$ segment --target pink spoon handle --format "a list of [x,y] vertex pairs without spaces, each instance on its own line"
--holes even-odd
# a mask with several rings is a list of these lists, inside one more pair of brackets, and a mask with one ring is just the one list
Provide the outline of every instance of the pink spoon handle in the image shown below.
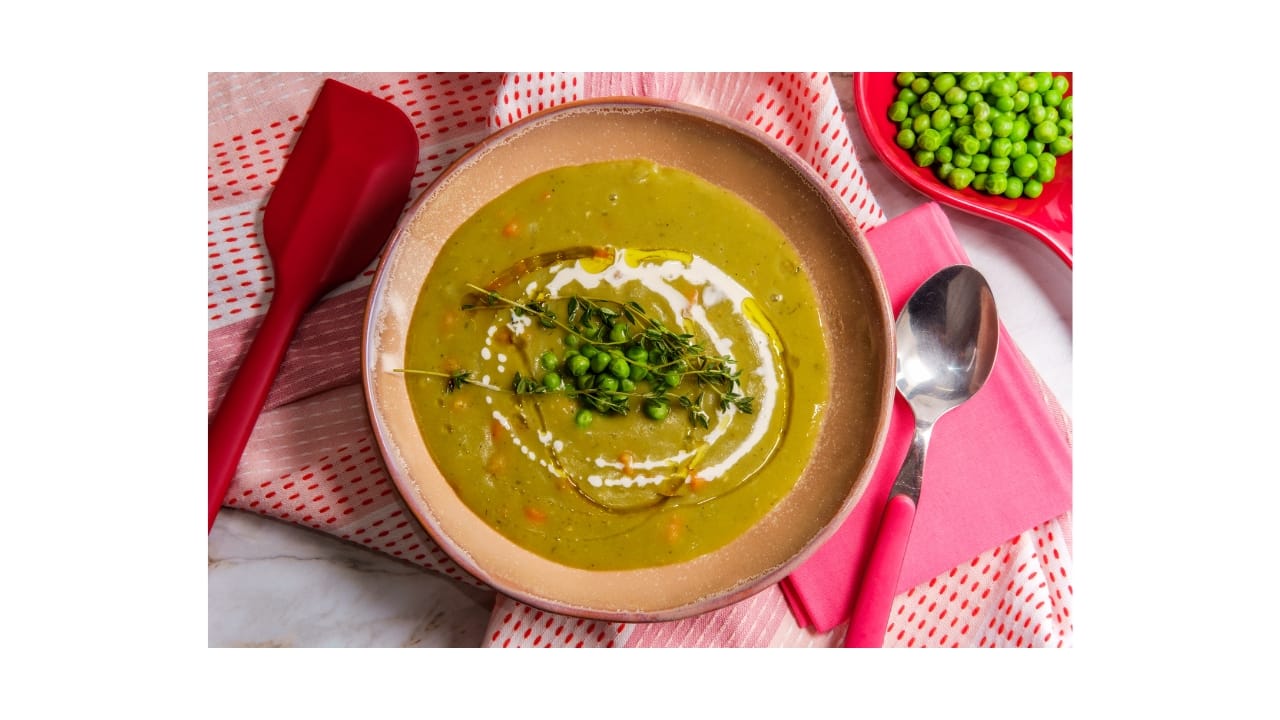
[[209,492],[208,520],[210,530],[231,484],[243,453],[293,335],[308,304],[305,300],[278,293],[274,298],[245,357],[210,424],[208,452],[209,472],[208,482]]
[[845,647],[878,648],[883,646],[887,624],[916,510],[916,503],[907,495],[899,494],[890,498],[884,510],[870,562],[862,580],[854,606],[845,640]]

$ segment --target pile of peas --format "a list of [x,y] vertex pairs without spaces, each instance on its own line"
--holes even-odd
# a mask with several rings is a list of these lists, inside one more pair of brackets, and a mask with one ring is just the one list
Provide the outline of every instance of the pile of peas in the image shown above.
[[1072,150],[1072,97],[1066,95],[1070,83],[1066,77],[1044,72],[1020,72],[998,73],[960,72],[917,73],[903,72],[895,75],[899,92],[888,108],[888,118],[898,124],[897,145],[911,153],[916,166],[933,168],[936,176],[956,191],[969,187],[990,195],[1002,195],[1010,199],[1038,197],[1055,175],[1057,158]]
[[625,413],[630,399],[638,390],[638,383],[647,382],[650,394],[641,403],[642,414],[655,421],[665,420],[670,412],[670,403],[664,394],[681,383],[686,366],[683,361],[672,359],[659,351],[651,353],[642,338],[629,339],[628,325],[622,321],[587,330],[585,337],[569,333],[563,340],[566,350],[562,358],[557,358],[554,352],[547,350],[539,357],[538,364],[542,372],[541,385],[547,392],[566,390],[575,395],[583,406],[575,415],[575,425],[584,429],[594,421],[593,409],[605,413]]

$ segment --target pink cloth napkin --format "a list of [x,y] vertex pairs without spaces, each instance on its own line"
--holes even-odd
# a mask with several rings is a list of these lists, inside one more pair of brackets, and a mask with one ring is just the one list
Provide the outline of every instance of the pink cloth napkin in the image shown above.
[[[577,99],[618,95],[657,97],[707,107],[751,125],[810,164],[867,230],[886,221],[862,173],[831,76],[826,73],[407,73],[213,73],[209,74],[208,409],[211,415],[254,334],[274,290],[271,262],[260,237],[262,208],[324,78],[331,77],[389,100],[407,114],[420,135],[420,157],[412,193],[417,196],[457,157],[488,135],[528,115]],[[359,343],[363,309],[374,266],[328,295],[304,317],[250,440],[225,505],[327,533],[468,584],[479,585],[434,544],[395,492],[372,435],[359,382]],[[934,578],[900,595],[894,608],[905,623],[886,634],[886,646],[1050,645],[1070,642],[1067,528],[1055,518],[1034,528],[1028,523],[957,561],[954,580]],[[608,647],[711,646],[828,646],[840,643],[842,630],[819,631],[797,623],[779,584],[735,605],[688,620],[655,624],[601,623],[547,613],[499,595],[484,644],[490,646]],[[905,243],[899,252],[909,257],[918,251]]]
[[[907,590],[1030,528],[1072,510],[1072,457],[1067,420],[1002,326],[996,362],[988,382],[973,399],[944,416],[936,425],[926,459],[923,486],[897,590]],[[857,582],[874,543],[881,512],[911,440],[914,424],[911,410],[903,398],[897,395],[885,448],[867,492],[837,534],[783,582],[783,590],[798,621],[821,632],[847,621]],[[869,231],[867,237],[884,275],[895,317],[915,288],[941,267],[969,262],[940,206],[928,203]]]

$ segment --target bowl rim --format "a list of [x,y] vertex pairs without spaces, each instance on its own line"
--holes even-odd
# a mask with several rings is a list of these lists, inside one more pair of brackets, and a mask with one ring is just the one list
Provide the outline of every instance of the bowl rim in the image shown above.
[[[662,622],[687,618],[732,605],[754,595],[787,576],[812,555],[839,530],[865,492],[885,446],[896,390],[894,383],[894,319],[885,279],[875,256],[850,209],[807,162],[752,125],[699,106],[664,99],[627,96],[606,96],[571,101],[526,116],[486,136],[449,163],[406,208],[380,258],[367,294],[362,325],[361,352],[361,383],[374,436],[396,490],[414,518],[448,557],[477,580],[507,596],[538,609],[581,618],[619,622]],[[447,183],[495,146],[524,131],[567,114],[596,110],[648,110],[673,112],[716,125],[769,152],[803,178],[849,235],[848,251],[858,254],[871,279],[875,306],[882,330],[878,338],[886,358],[877,387],[881,411],[860,474],[832,517],[785,562],[729,590],[666,609],[633,612],[594,608],[557,600],[508,586],[477,562],[432,520],[432,513],[422,512],[425,499],[406,491],[399,467],[389,460],[395,450],[386,446],[388,432],[376,408],[372,352],[376,343],[374,328],[378,303],[394,253],[423,208]]]

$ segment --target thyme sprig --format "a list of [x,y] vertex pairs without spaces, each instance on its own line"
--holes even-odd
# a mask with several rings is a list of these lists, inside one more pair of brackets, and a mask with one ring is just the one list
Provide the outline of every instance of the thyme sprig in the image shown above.
[[[709,352],[693,333],[673,330],[637,302],[574,295],[566,298],[563,317],[551,307],[552,299],[546,296],[520,300],[468,283],[471,292],[461,309],[506,308],[517,318],[529,316],[545,329],[562,331],[568,349],[562,359],[549,352],[532,365],[543,370],[540,378],[517,372],[508,390],[479,382],[469,370],[450,372],[408,371],[446,379],[445,392],[453,392],[467,383],[522,396],[535,396],[562,391],[579,402],[578,425],[584,427],[591,422],[591,411],[627,415],[637,400],[643,413],[657,422],[667,418],[673,403],[685,411],[692,426],[709,429],[708,401],[722,413],[732,408],[745,415],[754,413],[754,398],[741,392],[741,372],[732,356]],[[695,391],[682,394],[677,391],[685,386],[691,380]]]

